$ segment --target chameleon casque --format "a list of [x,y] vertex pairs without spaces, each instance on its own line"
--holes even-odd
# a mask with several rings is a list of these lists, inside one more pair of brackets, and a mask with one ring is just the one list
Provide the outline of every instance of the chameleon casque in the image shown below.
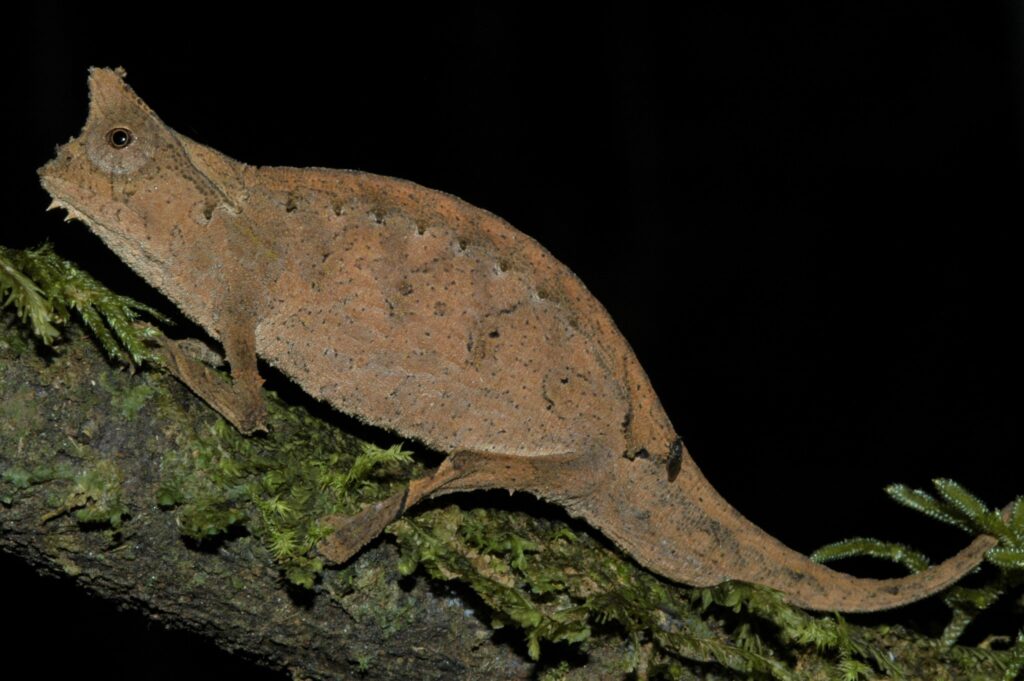
[[334,408],[448,454],[441,466],[397,495],[348,518],[329,518],[336,532],[317,547],[328,560],[345,561],[411,505],[431,495],[482,488],[523,490],[561,506],[600,530],[641,565],[679,582],[701,587],[738,579],[774,587],[794,604],[815,610],[868,611],[897,607],[943,589],[977,566],[995,539],[982,535],[949,560],[912,576],[882,580],[859,578],[833,571],[784,546],[741,515],[710,486],[683,445],[634,354],[606,311],[574,274],[536,242],[496,216],[449,195],[402,180],[347,170],[247,166],[168,128],[123,81],[125,71],[93,68],[89,75],[90,103],[87,124],[38,172],[55,205],[86,224],[127,263],[223,345],[231,371],[230,385],[168,340],[162,346],[170,370],[246,434],[263,427],[263,405],[257,355]]

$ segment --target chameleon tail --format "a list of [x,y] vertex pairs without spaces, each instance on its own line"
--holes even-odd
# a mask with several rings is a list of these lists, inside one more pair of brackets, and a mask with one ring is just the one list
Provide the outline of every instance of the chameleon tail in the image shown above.
[[673,580],[696,586],[711,586],[727,580],[739,580],[765,585],[780,591],[788,602],[807,609],[821,611],[864,612],[894,608],[918,600],[947,588],[980,564],[986,551],[996,545],[996,539],[983,534],[952,558],[914,575],[891,579],[860,578],[832,570],[783,545],[747,519],[715,491],[684,448],[677,478],[667,485],[664,467],[648,461],[615,458],[610,479],[617,481],[599,493],[580,500],[570,512],[584,517],[644,566]]

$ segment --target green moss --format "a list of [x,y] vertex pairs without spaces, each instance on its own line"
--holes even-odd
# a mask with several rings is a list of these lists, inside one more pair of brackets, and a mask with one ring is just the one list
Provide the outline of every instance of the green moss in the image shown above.
[[57,468],[49,465],[43,465],[30,470],[17,466],[4,469],[0,473],[0,479],[12,485],[17,489],[26,489],[31,486],[57,479],[70,479],[71,475],[66,469]]
[[0,309],[12,305],[22,321],[30,324],[33,333],[45,343],[50,344],[58,338],[59,332],[55,325],[61,322],[46,295],[34,281],[22,271],[25,265],[22,259],[28,257],[27,252],[17,251],[0,246]]
[[116,465],[111,460],[99,460],[96,464],[85,470],[75,477],[73,487],[65,502],[65,507],[74,510],[76,520],[81,523],[105,525],[115,529],[120,528],[122,521],[128,514],[128,509],[123,505],[121,491],[122,477]]
[[145,375],[144,376],[126,388],[114,389],[103,381],[99,383],[112,392],[112,406],[126,419],[134,419],[142,409],[158,392]]
[[401,587],[395,579],[392,566],[381,565],[364,566],[359,570],[346,570],[340,582],[335,581],[335,586],[341,586],[335,591],[335,599],[355,621],[373,623],[380,631],[383,638],[387,639],[407,625],[412,618],[417,601]]
[[48,496],[48,505],[54,510],[41,519],[47,521],[64,514],[72,514],[78,522],[84,525],[97,525],[117,530],[129,513],[122,500],[121,486],[123,481],[119,469],[112,461],[95,457],[84,466],[76,469],[69,464],[39,466],[30,470],[17,466],[0,470],[0,479],[8,489],[0,495],[0,499],[6,506],[14,503],[18,491],[48,483],[58,483]]
[[34,249],[21,251],[0,246],[0,309],[12,305],[22,321],[27,322],[36,338],[45,345],[53,345],[60,337],[59,327],[67,323],[73,312],[90,331],[111,358],[139,365],[145,362],[156,362],[156,357],[145,341],[157,332],[151,327],[137,323],[142,314],[165,323],[169,321],[155,310],[130,298],[113,293],[88,274],[56,255],[51,247],[47,244]]
[[234,529],[243,529],[259,541],[281,568],[288,581],[309,588],[323,569],[322,560],[311,555],[314,546],[329,533],[318,520],[331,514],[355,512],[363,503],[387,497],[415,470],[409,453],[396,446],[385,450],[360,441],[294,407],[287,407],[272,395],[268,395],[268,434],[246,438],[221,419],[192,431],[193,437],[165,457],[164,470],[167,476],[156,501],[164,508],[174,508],[182,534],[201,543],[222,538]]
[[[702,616],[703,604],[695,600],[696,591],[663,582],[588,536],[574,534],[562,523],[541,520],[525,514],[481,510],[464,511],[452,506],[402,518],[388,528],[401,546],[400,570],[408,573],[422,566],[432,578],[468,584],[492,610],[492,627],[516,626],[524,631],[529,656],[539,660],[543,642],[592,645],[597,637],[625,637],[632,651],[622,667],[628,672],[643,668],[672,676],[671,669],[681,660],[717,661],[736,671],[768,673],[778,678],[792,678],[780,664],[763,653],[731,642],[721,629],[709,625]],[[726,587],[718,596],[719,600],[734,593]],[[716,599],[708,589],[708,605]]]
[[45,426],[45,421],[43,415],[39,413],[34,404],[33,388],[26,386],[19,389],[15,394],[14,398],[0,402],[0,426],[12,432],[16,438],[20,439],[27,436]]

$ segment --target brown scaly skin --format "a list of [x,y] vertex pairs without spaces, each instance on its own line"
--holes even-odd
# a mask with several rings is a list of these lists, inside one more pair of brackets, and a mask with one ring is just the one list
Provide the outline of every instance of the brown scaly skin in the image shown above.
[[855,578],[826,568],[787,548],[741,516],[713,490],[682,445],[638,361],[608,315],[577,278],[541,246],[499,218],[454,197],[401,180],[350,171],[249,167],[170,130],[123,81],[123,72],[94,68],[90,73],[90,113],[82,133],[58,149],[56,158],[39,170],[42,183],[58,206],[90,226],[116,253],[224,345],[234,381],[224,383],[169,341],[164,347],[169,369],[245,433],[264,427],[257,355],[339,410],[452,454],[433,475],[411,482],[409,489],[350,518],[328,519],[339,530],[317,548],[327,558],[343,562],[407,508],[425,497],[461,490],[497,488],[530,491],[589,521],[644,566],[679,582],[705,586],[734,578],[775,587],[792,603],[816,610],[867,611],[895,607],[935,593],[975,567],[996,540],[983,536],[947,562],[908,578],[879,581]]

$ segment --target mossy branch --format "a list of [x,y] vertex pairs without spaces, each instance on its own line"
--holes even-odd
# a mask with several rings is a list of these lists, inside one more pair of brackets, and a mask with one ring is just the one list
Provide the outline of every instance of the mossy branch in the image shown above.
[[[219,622],[218,636],[237,648],[253,628],[297,641],[294,657],[280,650],[265,653],[270,664],[293,666],[309,677],[340,675],[353,664],[386,675],[382,647],[418,646],[425,638],[478,662],[486,655],[513,666],[514,650],[490,647],[478,658],[449,633],[480,624],[514,630],[525,654],[548,679],[627,676],[638,678],[726,678],[823,679],[910,678],[899,660],[942,667],[950,678],[964,678],[974,668],[1008,680],[1022,668],[1024,639],[984,648],[955,645],[968,622],[1021,585],[1024,506],[1019,500],[1004,518],[951,480],[936,481],[937,496],[895,485],[890,491],[900,502],[973,533],[987,531],[1001,540],[989,554],[988,582],[976,589],[955,588],[946,594],[953,620],[937,642],[909,632],[855,625],[838,617],[814,616],[789,606],[770,590],[734,582],[707,589],[690,589],[658,579],[601,542],[589,529],[517,512],[442,507],[405,516],[387,530],[400,550],[397,559],[383,543],[343,570],[326,569],[311,550],[325,531],[318,519],[384,498],[422,470],[405,448],[369,444],[269,394],[270,433],[244,438],[168,379],[112,372],[81,344],[68,344],[58,366],[33,365],[31,351],[0,339],[0,352],[13,361],[0,363],[0,399],[6,426],[0,433],[0,499],[9,515],[26,519],[22,543],[42,540],[36,554],[46,557],[46,532],[79,537],[83,551],[103,557],[93,568],[98,572],[124,570],[124,585],[138,583],[134,570],[175,570],[204,575],[201,585],[179,584],[171,574],[165,581],[203,596],[224,588],[226,603],[245,602],[257,615],[230,625]],[[146,362],[146,332],[134,322],[150,309],[110,293],[44,248],[28,257],[8,250],[0,253],[5,300],[43,343],[55,342],[45,323],[57,324],[73,309],[111,356]],[[480,603],[427,634],[409,623],[436,609],[397,594],[398,573],[452,586]],[[906,546],[856,538],[818,551],[819,560],[866,554],[898,562],[913,571],[925,568],[928,558]],[[20,399],[14,385],[46,384],[49,371],[63,372],[62,392],[46,399],[74,395],[69,409]],[[261,608],[280,593],[303,593],[296,604],[295,621],[267,621]],[[340,655],[311,661],[301,652],[312,634],[303,626],[313,619]],[[137,554],[121,562],[127,534],[135,545],[159,530],[160,555]],[[260,582],[254,600],[237,589],[269,566],[273,579]],[[52,430],[39,412],[68,414],[69,426]],[[360,643],[337,636],[360,623],[370,632]],[[132,423],[139,428],[131,442],[92,437],[98,431],[129,436]],[[579,650],[585,662],[568,663],[557,651]],[[32,307],[50,316],[34,321]],[[231,619],[232,615],[213,610],[210,617]],[[359,622],[337,620],[358,612]],[[416,598],[432,597],[425,587]],[[121,344],[120,355],[106,346]]]

